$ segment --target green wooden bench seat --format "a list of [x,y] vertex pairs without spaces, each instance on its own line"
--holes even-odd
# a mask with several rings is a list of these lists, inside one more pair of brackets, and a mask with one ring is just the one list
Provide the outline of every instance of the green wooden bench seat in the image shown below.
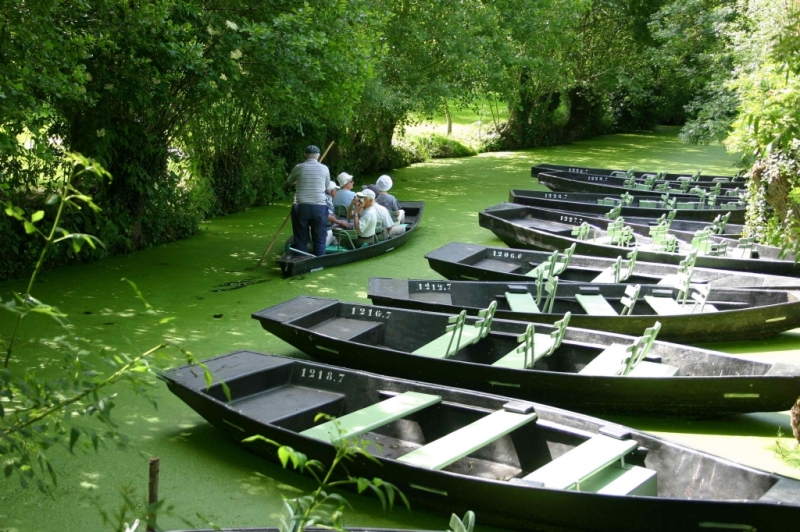
[[466,325],[466,311],[462,311],[458,316],[451,316],[448,320],[448,324],[445,328],[445,334],[413,351],[413,354],[437,358],[449,358],[462,348],[477,342],[488,335],[497,305],[496,301],[492,301],[489,308],[479,311],[477,321],[471,325]]
[[526,291],[527,292],[521,293],[505,292],[505,297],[511,310],[515,312],[532,313],[539,313],[541,312],[534,299],[532,294]]
[[480,419],[445,436],[423,446],[397,459],[401,462],[430,469],[441,469],[476,451],[532,421],[537,419],[536,413],[523,414],[504,410],[500,410]]
[[[634,439],[621,440],[598,434],[526,476],[521,480],[543,484],[545,488],[600,492],[608,484],[609,492],[617,494],[640,494],[655,495],[655,482],[656,472],[651,470],[647,473],[636,470],[637,466],[630,468],[625,466],[624,457],[637,448],[638,444]],[[619,471],[602,474],[611,466],[615,466]],[[601,475],[605,478],[605,482],[597,482],[601,479],[594,479]],[[623,480],[629,473],[631,478]],[[611,487],[612,482],[617,486]]]
[[[682,302],[668,296],[648,295],[643,298],[658,315],[672,315],[717,312],[717,308],[710,304],[706,304],[710,289],[707,285],[693,285],[687,284],[681,287],[683,293],[678,295]],[[691,295],[694,304],[690,307],[685,304],[687,299],[686,293],[693,288]]]
[[582,375],[609,376],[657,377],[674,376],[680,369],[667,364],[645,361],[644,359],[649,352],[661,327],[660,323],[656,322],[654,326],[646,329],[643,336],[636,339],[632,344],[626,345],[613,343],[605,349],[587,365],[578,372]]
[[527,277],[533,277],[538,279],[542,278],[546,279],[556,275],[559,275],[568,268],[572,257],[576,248],[576,244],[574,242],[569,248],[565,249],[563,255],[556,250],[547,259],[536,266],[525,274]]
[[632,275],[636,262],[638,248],[634,248],[631,252],[627,254],[628,261],[623,264],[622,256],[618,256],[614,265],[601,271],[601,273],[592,280],[592,283],[617,283],[625,281]]
[[748,259],[752,258],[752,253],[754,245],[753,237],[745,237],[739,239],[737,247],[731,250],[731,257],[736,258],[744,259]]
[[616,311],[605,298],[602,294],[576,294],[575,297],[587,314],[591,316],[619,316]]
[[516,339],[521,344],[503,357],[494,362],[493,366],[515,369],[531,369],[539,359],[545,356],[550,356],[561,344],[565,335],[568,324],[572,314],[568,311],[562,319],[554,323],[554,330],[550,334],[536,333],[534,324],[528,324],[525,332]]
[[345,439],[358,436],[440,402],[442,397],[416,392],[406,392],[354,412],[303,431],[300,434],[319,440],[336,444]]

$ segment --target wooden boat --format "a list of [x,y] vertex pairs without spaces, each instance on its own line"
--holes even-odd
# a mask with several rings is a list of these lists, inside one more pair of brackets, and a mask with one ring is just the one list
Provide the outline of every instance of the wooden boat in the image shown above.
[[[621,208],[620,215],[624,217],[644,217],[657,218],[676,209],[675,220],[690,220],[710,223],[718,216],[729,215],[728,222],[734,224],[743,224],[745,215],[745,205],[742,201],[738,208],[721,208],[719,195],[711,206],[707,202],[693,201],[698,198],[688,198],[692,201],[686,201],[686,197],[681,201],[668,197],[664,200],[635,194],[626,194],[611,197],[605,194],[540,191],[513,189],[509,191],[509,202],[524,205],[581,212],[590,215],[604,215],[617,206]],[[731,199],[722,197],[727,202]]]
[[696,344],[700,343],[765,338],[800,326],[800,291],[711,289],[703,285],[691,285],[687,293],[678,288],[653,285],[640,285],[575,283],[559,284],[557,278],[524,283],[512,282],[412,280],[373,277],[369,279],[368,297],[377,305],[457,314],[463,309],[473,316],[496,300],[495,318],[554,324],[570,311],[570,326],[630,335],[638,335],[657,320],[662,324],[657,338],[665,341]]
[[[239,440],[258,434],[329,464],[336,452],[332,441],[356,437],[376,443],[369,449],[375,460],[359,457],[347,463],[348,475],[384,479],[396,485],[411,500],[412,507],[448,513],[469,508],[485,523],[521,530],[570,530],[597,531],[756,530],[763,532],[783,530],[800,516],[800,482],[738,464],[627,427],[540,404],[511,400],[505,397],[382,376],[336,366],[242,351],[203,361],[214,376],[214,384],[207,388],[200,368],[186,366],[166,372],[163,377],[170,390],[213,425]],[[257,442],[243,444],[249,450],[276,461],[275,446]],[[338,417],[335,421],[313,421],[319,412]],[[223,391],[223,383],[230,389],[230,403]]]
[[[457,242],[445,245],[425,255],[431,269],[448,279],[465,280],[529,282],[536,273],[538,267],[553,256],[552,252],[507,248],[491,247]],[[706,283],[713,287],[747,289],[756,288],[794,290],[800,289],[800,279],[793,277],[694,267],[691,280],[696,283]],[[607,273],[615,266],[615,259],[573,254],[563,270],[558,273],[560,282],[609,282]],[[677,278],[678,265],[636,261],[629,276],[624,279],[625,284],[658,284],[671,286]],[[626,259],[627,250],[619,250],[619,258]]]
[[563,172],[541,172],[538,176],[538,182],[555,191],[565,191],[589,193],[612,194],[622,194],[627,192],[650,197],[660,197],[666,194],[676,197],[678,201],[688,201],[690,197],[698,198],[702,201],[713,195],[722,195],[721,207],[725,209],[728,204],[733,208],[741,208],[740,197],[745,191],[720,185],[719,188],[704,183],[696,184],[671,184],[674,182],[650,183],[633,183],[622,178]]
[[[594,413],[691,417],[789,409],[800,394],[800,366],[753,361],[718,352],[652,340],[653,330],[638,338],[572,327],[538,324],[533,327],[524,322],[466,316],[348,303],[305,295],[252,314],[267,331],[320,361],[408,378],[490,392],[499,392],[521,399],[547,402],[555,406]],[[527,334],[535,328],[529,349],[517,350],[528,343]],[[633,349],[636,360],[618,354]],[[629,375],[616,375],[623,365]],[[633,360],[631,368],[619,361]]]
[[[503,203],[486,209],[478,214],[480,226],[492,231],[509,246],[550,250],[565,249],[576,243],[576,253],[586,255],[614,258],[635,248],[641,261],[677,264],[695,247],[698,252],[696,266],[702,267],[800,277],[800,265],[796,256],[789,254],[783,259],[779,248],[749,242],[741,246],[731,247],[731,240],[709,235],[699,240],[697,244],[690,244],[682,240],[680,235],[672,242],[675,246],[675,252],[661,251],[660,243],[651,238],[620,227],[605,230],[589,225],[581,214],[565,214],[515,204]],[[618,238],[623,230],[631,246],[609,245]]]
[[[677,210],[668,212],[660,217],[626,216],[622,217],[625,225],[632,227],[635,233],[648,236],[652,227],[662,224],[669,233],[687,242],[691,241],[697,231],[708,230],[713,235],[730,239],[741,239],[744,225],[727,223],[727,217],[721,216],[712,222],[708,222],[677,219]],[[616,207],[604,214],[586,213],[579,210],[570,210],[566,208],[531,207],[538,211],[569,216],[576,215],[581,216],[584,221],[594,226],[603,227],[621,216],[621,207]],[[512,203],[518,205],[523,205],[518,203]]]
[[531,168],[531,177],[537,177],[542,172],[548,173],[553,172],[565,172],[583,174],[591,174],[600,176],[629,177],[643,178],[648,175],[656,175],[659,179],[674,181],[682,178],[691,180],[692,182],[713,184],[717,182],[738,184],[742,188],[746,182],[746,178],[738,176],[703,175],[701,171],[682,173],[672,173],[652,171],[644,171],[609,169],[595,168],[563,165],[559,165],[548,163],[541,163]]
[[405,221],[407,228],[406,233],[354,250],[339,246],[332,246],[328,248],[326,255],[318,257],[293,248],[294,241],[292,236],[284,245],[285,253],[276,260],[281,268],[282,274],[286,277],[312,272],[379,256],[399,248],[409,241],[421,221],[424,208],[424,202],[399,202],[401,207],[405,212]]

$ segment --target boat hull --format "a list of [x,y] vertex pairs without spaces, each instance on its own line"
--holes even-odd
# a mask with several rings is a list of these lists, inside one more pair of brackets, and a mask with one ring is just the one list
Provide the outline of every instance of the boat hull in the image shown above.
[[[505,204],[501,204],[479,212],[479,225],[490,230],[505,243],[511,247],[519,247],[527,249],[562,250],[576,244],[575,254],[614,258],[632,250],[631,248],[600,244],[579,240],[571,236],[571,228],[580,225],[586,220],[578,213],[562,215],[554,211],[550,211],[557,221],[545,218],[536,223],[535,212],[528,210],[534,208]],[[729,257],[698,255],[695,265],[699,267],[795,277],[800,277],[800,267],[792,257],[788,260],[756,259],[741,259]],[[677,265],[686,257],[678,253],[658,252],[640,249],[637,256],[637,261],[652,262]],[[523,226],[513,221],[533,217],[534,222]],[[547,216],[549,211],[541,211],[543,216]]]
[[[503,319],[552,324],[563,318],[565,312],[571,311],[570,326],[633,336],[640,335],[657,320],[662,325],[657,338],[664,341],[686,344],[694,344],[767,338],[800,326],[800,293],[744,291],[728,290],[712,290],[709,295],[708,304],[725,305],[731,310],[698,314],[658,315],[593,316],[582,313],[575,297],[583,287],[596,285],[577,283],[558,286],[555,313],[534,313],[516,312],[499,306],[494,316]],[[473,316],[490,304],[491,297],[484,298],[479,306],[460,306],[447,301],[454,290],[460,293],[502,294],[510,288],[506,283],[454,282],[377,278],[369,279],[368,297],[375,305],[457,314],[463,309]],[[607,299],[617,301],[624,293],[626,285],[603,285],[601,292]],[[436,285],[438,290],[416,294],[435,297],[411,298],[408,290],[411,283],[426,286]],[[769,304],[735,309],[736,301],[763,300]],[[643,286],[640,297],[665,288],[658,286]],[[648,308],[646,302],[639,300],[635,307]],[[535,294],[536,288],[531,286],[529,290]]]
[[[655,452],[660,459],[659,469],[676,471],[672,477],[664,479],[664,491],[674,489],[670,481],[697,482],[688,475],[724,474],[734,484],[738,474],[754,484],[753,489],[763,495],[758,499],[745,502],[719,499],[735,497],[719,492],[720,498],[695,498],[618,496],[534,487],[502,480],[422,468],[378,456],[374,461],[358,457],[346,464],[350,476],[385,479],[401,489],[411,501],[413,507],[449,514],[474,510],[481,524],[491,524],[519,530],[565,530],[633,532],[643,530],[665,531],[686,530],[707,531],[709,522],[722,529],[772,531],[785,530],[786,523],[797,521],[800,511],[796,504],[798,482],[728,463],[721,459],[675,445],[635,431],[633,437]],[[334,456],[333,446],[269,422],[257,421],[258,414],[268,417],[268,412],[254,412],[248,415],[222,400],[211,399],[204,391],[202,369],[196,372],[197,382],[187,382],[181,368],[168,372],[164,377],[171,391],[213,425],[240,442],[247,437],[260,435],[292,448],[326,464],[330,464]],[[444,400],[461,400],[470,395],[470,404],[495,404],[502,398],[434,387],[418,383],[403,384],[385,378],[384,389],[412,389],[441,395]],[[535,405],[539,418],[548,417],[564,420],[589,432],[605,424],[601,421]],[[311,362],[285,360],[289,371],[314,370],[334,373],[347,379],[361,373]],[[219,368],[225,361],[225,357],[203,361],[215,375],[218,368],[225,373],[226,379],[255,375],[238,372],[235,367]],[[275,447],[261,442],[246,444],[248,450],[277,462]],[[336,383],[319,388],[335,391]]]
[[[660,198],[666,192],[653,190],[641,190],[623,187],[623,180],[607,176],[599,176],[561,173],[553,173],[541,172],[538,177],[538,182],[554,191],[579,192],[618,195],[626,192],[653,198]],[[689,198],[697,198],[697,196],[689,193],[677,193],[671,192],[669,196],[685,200]],[[700,188],[708,188],[710,184],[704,183],[699,183]],[[738,199],[738,195],[730,198],[732,202]]]
[[[567,192],[549,192],[513,189],[509,193],[509,202],[530,206],[581,212],[590,215],[606,215],[613,207],[596,203],[609,196],[605,194],[571,193]],[[701,209],[677,209],[675,219],[704,222],[710,223],[718,216],[730,213],[729,223],[736,224],[743,224],[745,220],[745,209],[736,209],[705,208]],[[624,217],[647,217],[656,218],[669,213],[675,209],[632,206],[622,206],[620,215]],[[633,194],[635,203],[638,204],[637,194]]]
[[[295,255],[289,256],[285,255],[277,259],[284,278],[322,270],[329,268],[380,256],[398,249],[407,243],[412,237],[422,218],[424,207],[424,202],[400,202],[400,207],[406,211],[407,219],[413,220],[405,233],[359,249],[345,252],[328,254],[317,257],[303,257]],[[291,237],[285,246],[285,250],[294,242]]]
[[[539,250],[488,247],[457,242],[448,244],[425,255],[431,269],[448,279],[456,280],[507,281],[529,282],[531,278],[522,273],[550,258],[551,253]],[[708,283],[711,287],[749,289],[771,289],[794,290],[800,289],[800,278],[703,268],[694,268],[692,278],[694,282]],[[616,262],[610,258],[579,255],[573,255],[569,268],[559,276],[559,282],[590,282],[604,270]],[[677,267],[673,265],[637,261],[633,274],[627,283],[657,284],[666,277],[677,273]]]
[[[593,414],[618,414],[669,417],[707,417],[752,412],[786,410],[792,406],[800,393],[800,369],[787,365],[775,364],[768,370],[754,361],[752,366],[770,374],[728,375],[721,371],[725,363],[724,357],[719,359],[721,376],[701,376],[660,378],[603,376],[592,376],[576,374],[574,353],[565,349],[564,354],[544,363],[552,365],[550,370],[519,370],[460,360],[431,358],[389,348],[375,341],[368,344],[343,340],[313,331],[291,322],[307,315],[309,309],[331,301],[320,298],[298,298],[253,314],[264,329],[298,349],[321,361],[388,375],[504,395]],[[569,327],[564,341],[578,345],[609,345],[615,342],[625,344],[633,342],[633,338],[597,331]],[[524,332],[527,323],[494,320],[493,332],[498,326],[518,334]],[[411,335],[421,332],[419,322],[434,314],[414,310],[422,314],[414,324],[401,327],[402,334]],[[683,346],[673,346],[684,350],[705,351]],[[480,343],[472,347],[481,351]]]

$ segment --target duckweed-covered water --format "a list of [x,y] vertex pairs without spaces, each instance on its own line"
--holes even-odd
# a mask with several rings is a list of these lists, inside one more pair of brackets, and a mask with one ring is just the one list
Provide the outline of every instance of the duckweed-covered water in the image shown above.
[[[70,267],[43,275],[33,295],[58,306],[69,315],[74,330],[96,346],[105,345],[124,353],[137,354],[157,344],[164,336],[205,358],[244,348],[292,356],[305,356],[266,332],[249,316],[252,312],[305,293],[364,302],[369,275],[436,279],[423,254],[452,241],[502,246],[492,233],[478,226],[477,211],[507,199],[508,188],[534,188],[529,166],[537,162],[642,169],[732,174],[734,158],[718,147],[688,147],[679,143],[674,129],[664,128],[653,134],[614,135],[566,146],[511,153],[493,153],[465,159],[439,160],[395,171],[393,193],[400,199],[426,201],[425,216],[415,238],[399,251],[380,258],[284,280],[271,261],[255,269],[255,264],[289,211],[286,203],[209,221],[195,238],[88,265]],[[282,496],[293,497],[314,487],[310,480],[250,454],[208,424],[168,392],[162,383],[154,384],[158,409],[122,390],[115,416],[131,437],[133,450],[108,449],[72,456],[57,450],[59,481],[54,498],[18,488],[15,481],[0,480],[0,530],[20,532],[90,530],[110,530],[89,498],[94,498],[111,513],[121,502],[120,487],[131,486],[145,499],[148,455],[161,457],[161,495],[173,508],[173,517],[161,516],[161,526],[182,528],[181,516],[204,525],[198,514],[221,526],[276,526]],[[800,478],[800,471],[785,464],[770,451],[779,429],[790,435],[788,413],[765,413],[718,420],[688,421],[617,418],[621,422],[751,465]],[[348,494],[353,507],[347,518],[348,525],[446,529],[448,517],[398,509],[384,514],[375,500]],[[764,359],[800,363],[800,330],[766,340],[714,345],[721,350]],[[39,341],[62,333],[50,320],[34,317],[25,322],[18,355],[48,370],[56,364],[58,354]],[[154,307],[175,320],[162,325],[145,311],[122,278],[131,278]],[[0,296],[8,299],[10,291],[25,289],[22,281],[0,285]],[[11,317],[0,316],[0,331],[9,333]],[[356,178],[358,187],[368,180]]]

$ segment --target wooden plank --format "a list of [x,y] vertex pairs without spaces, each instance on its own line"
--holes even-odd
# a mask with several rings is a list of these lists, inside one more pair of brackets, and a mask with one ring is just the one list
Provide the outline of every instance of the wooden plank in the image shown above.
[[503,357],[494,362],[492,366],[516,369],[527,369],[533,366],[536,361],[550,351],[555,343],[555,340],[548,334],[535,333],[534,337],[533,354],[527,357],[528,367],[525,366],[525,352],[516,348]]
[[599,294],[591,295],[581,294],[577,294],[574,296],[589,316],[618,316],[618,314],[603,296]]
[[440,402],[442,397],[415,392],[406,392],[404,393],[333,420],[303,431],[300,434],[326,442],[337,443],[343,439],[357,436]]
[[507,301],[512,311],[516,312],[533,313],[539,313],[541,312],[531,294],[527,292],[523,293],[518,293],[506,292],[505,295]]
[[585,442],[526,476],[522,478],[524,480],[543,483],[545,487],[559,489],[577,489],[582,480],[619,460],[639,445],[634,439],[619,440],[598,434]]
[[610,376],[617,375],[622,368],[623,361],[632,349],[635,344],[626,345],[613,343],[592,360],[592,361],[579,371],[579,374],[584,375]]
[[593,283],[615,283],[614,274],[614,266],[602,270],[600,274],[591,281]]
[[522,414],[500,410],[478,420],[449,434],[411,452],[397,459],[398,461],[430,469],[441,469],[508,434],[514,430],[536,419],[536,413]]
[[477,340],[480,333],[480,328],[470,325],[465,325],[461,331],[460,340],[458,329],[452,332],[448,332],[414,351],[413,354],[425,356],[433,358],[447,358],[453,355],[462,348],[473,343]]
[[[691,314],[695,313],[700,314],[701,312],[693,312],[693,307],[689,306],[681,306],[676,300],[666,297],[659,297],[647,295],[644,299],[658,315],[666,315],[664,316],[674,315]],[[701,313],[717,312],[719,310],[712,305],[706,304]]]
[[608,495],[620,495],[657,496],[657,471],[637,466],[625,469],[615,464],[605,468],[585,481],[581,485],[581,492],[591,492]]
[[642,360],[631,370],[628,376],[637,377],[674,377],[678,372],[680,368],[666,364],[650,362]]

